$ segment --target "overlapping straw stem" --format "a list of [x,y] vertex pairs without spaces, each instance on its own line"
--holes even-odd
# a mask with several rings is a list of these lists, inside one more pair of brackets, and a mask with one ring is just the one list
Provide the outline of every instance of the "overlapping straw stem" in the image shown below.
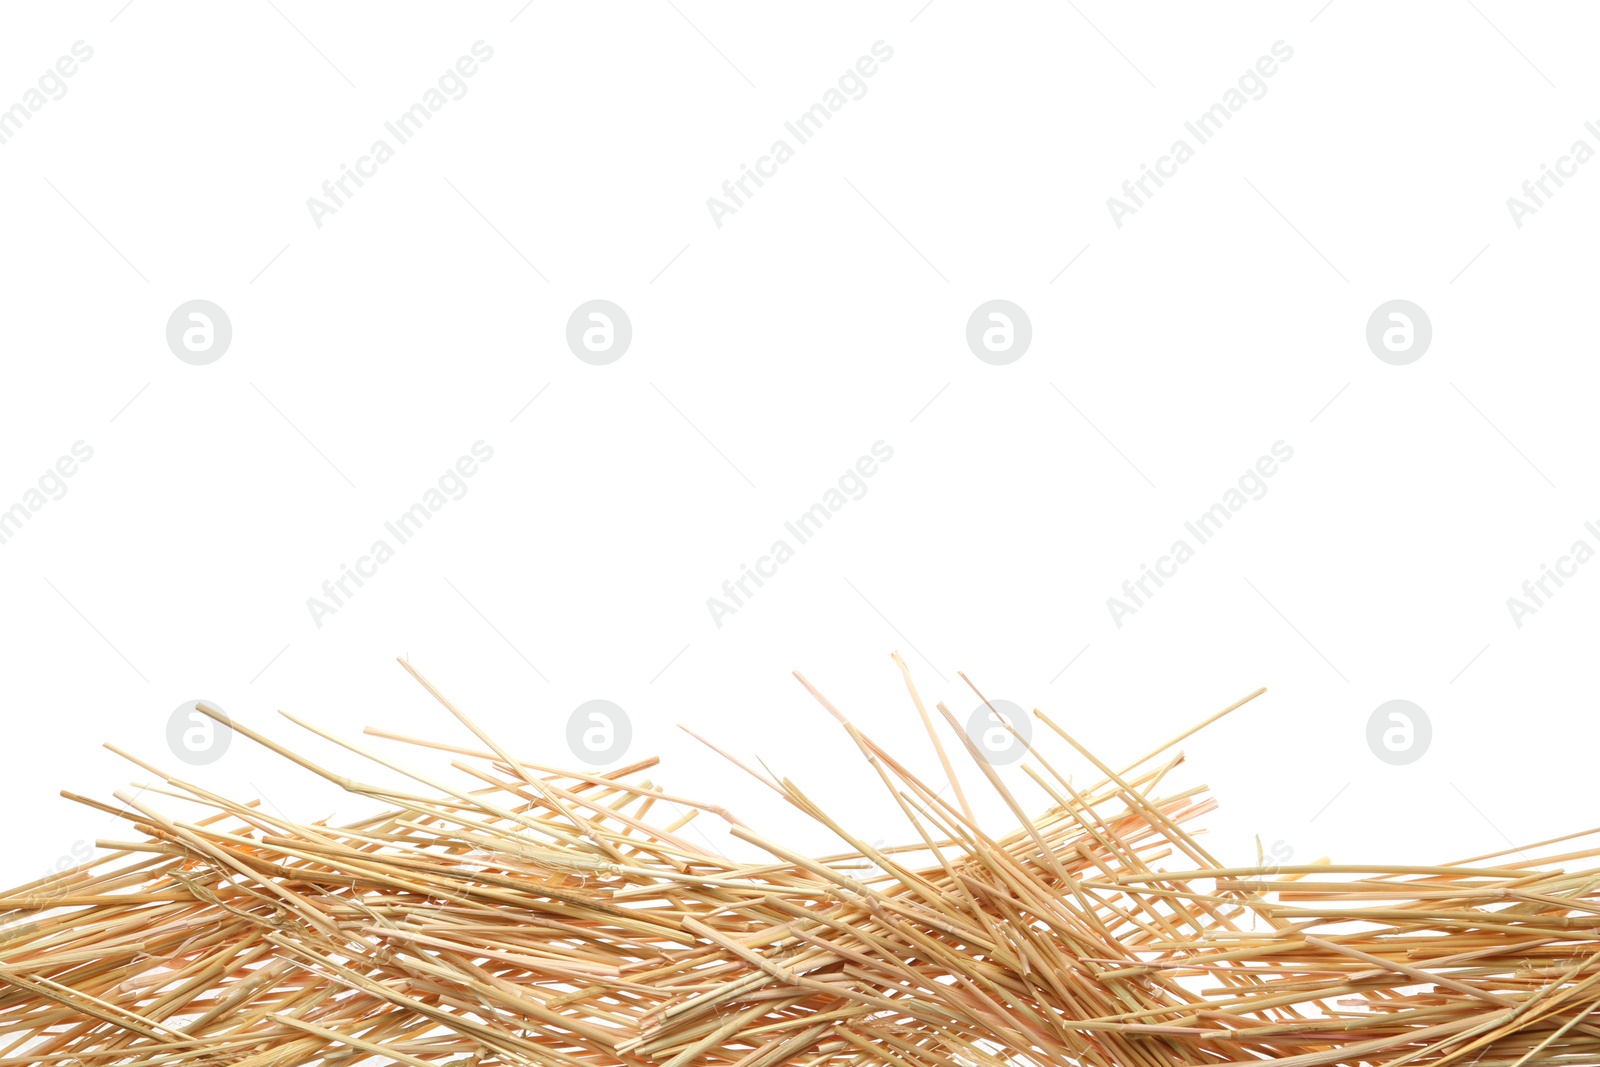
[[[291,720],[414,783],[403,789],[344,776],[239,722],[232,729],[357,796],[373,815],[342,826],[297,823],[255,801],[234,801],[126,754],[151,780],[106,802],[64,794],[125,821],[127,833],[87,864],[5,892],[0,912],[0,1064],[116,1065],[535,1064],[545,1067],[1000,1067],[1013,1064],[1149,1067],[1234,1064],[1507,1066],[1600,1063],[1600,875],[1581,833],[1528,847],[1555,853],[1535,862],[1512,850],[1442,867],[1320,863],[1278,868],[1215,859],[1185,827],[1213,806],[1203,789],[1170,785],[1183,735],[1120,767],[1098,759],[1041,711],[1047,733],[1023,767],[1050,805],[1030,815],[942,704],[928,710],[898,656],[912,705],[894,750],[926,759],[930,742],[952,788],[932,788],[801,679],[863,755],[863,786],[888,791],[912,829],[898,846],[875,848],[790,782],[728,757],[843,841],[841,853],[815,859],[770,838],[717,805],[668,792],[645,777],[655,760],[598,773],[558,769],[508,752],[418,676],[475,740],[457,746],[376,731],[372,749]],[[734,860],[681,832],[693,817],[721,818],[754,859]],[[978,825],[971,789],[994,790],[1015,820],[1005,833]],[[188,819],[163,814],[161,797],[182,798]]]

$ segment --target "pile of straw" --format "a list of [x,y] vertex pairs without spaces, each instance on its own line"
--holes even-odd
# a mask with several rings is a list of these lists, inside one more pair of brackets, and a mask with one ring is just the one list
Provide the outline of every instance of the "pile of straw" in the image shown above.
[[[1552,866],[1595,856],[1587,847],[1537,864],[1491,856],[1455,866],[1229,866],[1215,859],[1182,827],[1212,805],[1201,789],[1166,791],[1179,737],[1118,770],[1093,757],[1044,714],[1035,713],[1100,781],[1078,787],[1035,750],[1025,771],[1054,804],[1029,818],[942,704],[944,741],[906,673],[907,688],[954,789],[933,790],[815,694],[868,759],[862,773],[897,801],[916,833],[902,847],[875,849],[817,807],[792,783],[739,764],[848,844],[847,854],[814,860],[765,837],[721,808],[671,794],[638,777],[654,760],[602,774],[557,770],[514,757],[438,697],[481,740],[472,747],[410,741],[455,767],[448,780],[416,772],[347,741],[339,744],[417,781],[415,794],[339,776],[236,722],[232,729],[386,810],[352,825],[299,824],[141,765],[159,780],[113,805],[71,797],[129,821],[139,840],[105,842],[93,863],[9,891],[0,902],[0,1065],[536,1064],[557,1067],[636,1065],[987,1067],[1014,1064],[1158,1067],[1198,1064],[1524,1065],[1600,1064],[1600,873]],[[980,829],[954,767],[969,762],[1014,812],[1019,827],[997,838]],[[735,861],[679,833],[699,813],[723,818],[760,862]],[[179,822],[151,803],[161,793],[203,806],[207,815]]]

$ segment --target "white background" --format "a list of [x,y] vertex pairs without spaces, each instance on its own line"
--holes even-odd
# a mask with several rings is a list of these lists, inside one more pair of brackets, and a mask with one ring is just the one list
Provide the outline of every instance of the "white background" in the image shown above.
[[[400,654],[527,759],[571,766],[564,724],[580,701],[610,698],[632,717],[631,759],[660,754],[657,782],[724,803],[759,830],[822,853],[840,846],[675,726],[765,760],[874,840],[906,834],[846,737],[788,674],[798,668],[865,729],[941,780],[889,652],[900,649],[927,697],[965,718],[977,702],[957,670],[993,697],[1045,710],[1114,763],[1129,759],[1261,685],[1270,692],[1192,741],[1177,782],[1215,788],[1214,852],[1242,864],[1278,841],[1297,859],[1452,861],[1592,824],[1594,565],[1516,628],[1505,603],[1600,518],[1594,485],[1593,251],[1600,163],[1581,171],[1519,229],[1505,203],[1600,118],[1590,8],[1482,2],[1181,5],[907,3],[756,5],[693,1],[439,5],[112,2],[5,6],[0,40],[0,106],[12,105],[79,39],[95,54],[0,151],[5,388],[0,397],[0,508],[14,504],[79,439],[95,455],[0,551],[10,844],[4,876],[30,881],[83,841],[132,833],[56,790],[101,796],[152,776],[98,746],[107,740],[176,775],[311,819],[365,809],[239,736],[217,764],[188,768],[166,749],[167,716],[197,697],[356,776],[384,777],[275,715],[280,708],[349,736],[372,724],[468,744],[470,739],[393,661]],[[305,605],[479,439],[495,454],[419,536],[319,629]],[[1105,603],[1281,439],[1294,459],[1138,613],[1115,626]],[[715,627],[705,604],[881,439],[894,457],[742,610]],[[1281,40],[1294,57],[1140,212],[1115,227],[1105,203]],[[894,58],[738,212],[716,227],[705,205],[881,39]],[[315,226],[305,205],[481,39],[494,58],[338,212]],[[1416,701],[1433,721],[1433,745],[1418,763],[1390,767],[1367,750],[1367,716],[1392,697]],[[224,358],[200,368],[176,360],[163,336],[172,309],[199,297],[223,306],[235,332]],[[627,309],[634,342],[616,364],[590,367],[565,347],[568,314],[593,297]],[[993,297],[1027,309],[1033,346],[1009,367],[980,363],[963,338],[968,314]],[[1400,297],[1427,309],[1433,346],[1409,367],[1380,363],[1363,338],[1373,308]],[[1064,773],[1090,774],[1062,742],[1040,742]]]

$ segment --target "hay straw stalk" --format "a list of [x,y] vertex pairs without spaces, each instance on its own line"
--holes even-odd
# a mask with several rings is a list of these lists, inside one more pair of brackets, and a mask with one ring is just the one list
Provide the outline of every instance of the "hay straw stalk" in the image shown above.
[[[787,780],[727,757],[846,844],[844,853],[815,859],[766,837],[722,807],[670,793],[643,777],[655,759],[600,773],[556,769],[512,755],[403,663],[477,741],[462,747],[367,730],[451,767],[439,777],[290,717],[292,721],[415,783],[404,789],[350,779],[237,722],[232,729],[383,810],[350,825],[303,824],[177,778],[123,752],[155,781],[110,803],[63,794],[127,822],[132,834],[86,864],[5,892],[0,910],[0,1064],[285,1067],[296,1064],[531,1065],[546,1067],[995,1067],[1014,1064],[1137,1067],[1246,1064],[1504,1067],[1600,1063],[1600,877],[1579,834],[1540,843],[1563,851],[1539,863],[1500,852],[1449,865],[1231,865],[1212,856],[1185,826],[1213,806],[1203,790],[1169,787],[1181,740],[1261,694],[1257,692],[1121,768],[1100,761],[1047,714],[1034,713],[1089,775],[1078,785],[1033,746],[1024,771],[1052,803],[1030,817],[942,703],[929,712],[897,655],[914,709],[953,789],[933,789],[801,680],[866,758],[862,774],[900,807],[913,831],[899,846],[874,848]],[[739,862],[684,837],[686,822],[717,817],[761,859]],[[998,837],[978,825],[968,788],[992,789],[1017,819]],[[184,821],[158,810],[164,794],[206,812]]]

